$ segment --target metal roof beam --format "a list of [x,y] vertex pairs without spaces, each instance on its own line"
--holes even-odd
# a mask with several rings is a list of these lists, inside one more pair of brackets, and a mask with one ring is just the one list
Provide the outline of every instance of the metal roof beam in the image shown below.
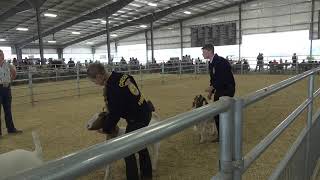
[[7,19],[11,17],[20,12],[25,11],[32,8],[32,7],[28,1],[26,0],[25,0],[21,2],[8,10],[0,15],[0,23],[5,21]]
[[[67,28],[84,21],[94,19],[107,17],[113,14],[127,5],[133,1],[134,0],[120,0],[105,6],[99,9],[93,11],[87,14],[76,18],[70,21],[63,24],[57,26],[51,29],[42,32],[42,36],[45,37],[49,35],[57,32]],[[18,47],[22,47],[28,43],[38,39],[40,37],[36,36],[33,36],[18,43]]]
[[[227,9],[233,7],[238,6],[240,4],[255,1],[257,0],[242,0],[244,1],[233,3],[231,4],[226,6],[212,9],[204,12],[187,18],[181,19],[166,23],[162,25],[155,27],[154,26],[154,30],[159,29],[159,28],[168,26],[179,23],[180,21],[184,21],[195,18],[203,16],[219,11]],[[124,39],[138,34],[146,32],[144,31],[146,30],[143,30],[133,33],[117,38],[118,41]],[[97,47],[104,45],[107,42],[102,42],[96,45],[94,46]],[[103,34],[104,33],[100,34],[103,35]]]
[[[182,9],[190,6],[207,2],[212,1],[210,0],[192,0],[187,2],[158,12],[147,15],[135,20],[110,28],[110,32],[111,32],[124,28],[132,26],[137,24],[141,24],[153,22],[158,20],[180,9]],[[106,30],[103,30],[96,33],[77,39],[69,42],[63,45],[66,47],[92,38],[102,35],[106,33]]]

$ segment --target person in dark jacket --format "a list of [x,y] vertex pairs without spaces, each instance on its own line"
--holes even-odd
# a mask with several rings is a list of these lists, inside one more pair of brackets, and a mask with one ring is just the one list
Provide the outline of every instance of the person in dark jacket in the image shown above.
[[[89,65],[87,72],[89,78],[98,85],[104,86],[104,97],[106,108],[109,113],[103,124],[102,132],[108,134],[113,134],[117,129],[117,124],[122,117],[127,121],[126,133],[148,126],[150,122],[152,114],[152,110],[139,89],[133,77],[126,74],[114,72],[106,72],[104,66],[99,63],[94,63]],[[138,152],[140,165],[141,177],[143,180],[152,179],[152,167],[149,152],[146,148]],[[140,180],[135,154],[132,154],[125,158],[127,180]]]
[[[210,83],[209,87],[205,90],[208,94],[208,99],[211,99],[213,94],[214,94],[214,101],[218,101],[220,97],[225,96],[233,97],[235,93],[235,82],[233,74],[231,70],[231,66],[227,60],[222,57],[221,57],[214,53],[214,46],[211,44],[206,44],[203,48],[202,46],[203,57],[210,60],[209,65]],[[215,116],[215,121],[218,132],[219,134],[219,116]],[[215,142],[219,142],[219,136],[215,141]]]

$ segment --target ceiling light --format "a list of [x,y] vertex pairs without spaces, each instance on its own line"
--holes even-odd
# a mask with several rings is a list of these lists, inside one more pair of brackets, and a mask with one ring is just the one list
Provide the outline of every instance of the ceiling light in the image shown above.
[[28,31],[30,29],[26,28],[16,28],[16,30],[21,31]]
[[185,14],[191,14],[191,12],[189,11],[184,11]]
[[140,25],[141,28],[147,28],[147,25]]
[[129,4],[136,7],[142,7],[140,5],[133,3]]
[[101,20],[101,24],[106,24],[106,21],[105,20]]
[[45,12],[44,16],[49,17],[53,17],[54,18],[58,16],[56,14],[46,13]]
[[112,34],[109,36],[113,37],[117,37],[119,35],[115,34]]
[[86,44],[92,45],[94,43],[92,42],[87,42]]
[[156,7],[158,5],[155,3],[148,3],[149,6]]
[[6,39],[0,39],[0,42],[2,42],[6,41]]
[[78,32],[72,32],[72,34],[75,34],[78,35],[82,33]]
[[52,44],[57,42],[54,40],[49,40],[48,43],[52,43]]
[[259,5],[256,3],[254,3],[249,6],[251,7],[257,7]]
[[173,30],[173,28],[171,27],[169,27],[168,30]]

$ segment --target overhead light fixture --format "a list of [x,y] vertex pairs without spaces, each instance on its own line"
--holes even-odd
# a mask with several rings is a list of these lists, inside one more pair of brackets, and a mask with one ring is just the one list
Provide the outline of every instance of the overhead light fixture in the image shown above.
[[155,3],[148,3],[149,6],[156,7],[158,5]]
[[147,25],[140,25],[141,28],[147,28]]
[[117,37],[119,35],[115,34],[112,34],[109,36],[113,37]]
[[94,43],[92,42],[88,42],[85,44],[91,45]]
[[106,24],[106,20],[101,20],[101,24]]
[[46,13],[45,12],[44,16],[49,17],[53,17],[54,18],[58,16],[56,14]]
[[173,28],[171,27],[169,27],[168,30],[173,30]]
[[30,29],[26,28],[16,28],[16,30],[21,31],[28,31]]
[[79,32],[72,32],[72,34],[78,35],[82,33]]
[[189,11],[184,11],[184,14],[191,14],[191,12]]
[[53,44],[57,42],[54,40],[49,40],[48,43],[49,43]]
[[2,42],[6,41],[6,39],[0,39],[0,42]]

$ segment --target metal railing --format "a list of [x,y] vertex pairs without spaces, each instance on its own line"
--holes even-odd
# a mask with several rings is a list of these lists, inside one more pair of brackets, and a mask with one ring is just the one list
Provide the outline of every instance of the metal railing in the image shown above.
[[[19,78],[12,82],[14,95],[18,94],[15,98],[14,103],[19,104],[31,103],[33,105],[42,100],[51,100],[50,96],[61,95],[52,99],[54,99],[66,97],[63,91],[68,92],[68,96],[77,96],[79,97],[84,94],[91,94],[87,92],[89,87],[93,85],[88,81],[83,81],[82,79],[86,78],[86,66],[78,64],[74,67],[68,68],[63,67],[57,68],[46,67],[37,65],[31,66],[27,66],[17,72]],[[206,64],[199,64],[181,63],[174,67],[173,64],[159,64],[156,66],[152,65],[148,66],[136,65],[105,65],[106,69],[130,74],[136,76],[136,80],[139,81],[141,89],[145,81],[154,80],[159,80],[159,82],[164,83],[168,75],[178,74],[180,79],[183,74],[194,75],[199,74],[203,72],[207,72]],[[206,68],[202,72],[198,70],[204,67]],[[51,95],[47,97],[43,97],[44,94]],[[92,93],[98,93],[96,90]],[[64,81],[69,80],[68,83]],[[49,84],[45,83],[52,82]],[[51,88],[44,88],[49,87]]]
[[[98,144],[88,148],[69,155],[57,160],[51,161],[40,167],[29,170],[15,176],[8,178],[17,180],[22,179],[30,179],[34,180],[39,179],[72,179],[86,174],[114,161],[125,157],[146,147],[146,145],[154,143],[194,125],[214,116],[220,113],[220,138],[219,173],[212,179],[231,179],[240,180],[243,174],[250,166],[287,127],[301,114],[304,109],[308,108],[308,117],[307,126],[289,151],[289,152],[274,173],[269,179],[276,179],[283,174],[288,174],[284,170],[289,164],[289,160],[295,157],[295,152],[303,140],[305,140],[305,151],[302,151],[304,158],[305,167],[302,171],[290,172],[293,174],[297,172],[299,176],[303,172],[303,179],[309,179],[311,170],[315,167],[315,159],[320,157],[315,152],[320,152],[320,147],[314,150],[314,154],[310,154],[311,146],[314,146],[313,140],[315,131],[311,131],[320,120],[320,112],[313,114],[312,110],[314,98],[320,94],[320,88],[314,92],[314,79],[315,73],[320,72],[320,67],[303,73],[257,91],[241,98],[237,98],[223,97],[218,101],[194,110],[173,117],[152,125],[124,135],[107,142]],[[299,106],[245,156],[242,155],[242,134],[243,112],[244,108],[264,98],[301,80],[309,76],[309,86],[308,90],[309,94],[308,98]],[[316,135],[319,137],[319,130]],[[290,162],[297,163],[294,160]]]
[[[132,132],[103,143],[98,144],[81,151],[74,153],[57,160],[49,162],[42,166],[8,178],[16,180],[25,179],[35,180],[40,179],[45,179],[49,180],[56,179],[75,179],[75,178],[88,173],[114,161],[125,157],[146,147],[147,144],[151,144],[159,141],[167,137],[175,134],[198,123],[222,112],[222,122],[229,123],[228,119],[231,115],[230,109],[232,98],[227,98],[212,104],[184,113],[149,126]],[[226,144],[226,146],[222,149],[230,151],[230,147],[228,147],[224,137],[222,143]]]

